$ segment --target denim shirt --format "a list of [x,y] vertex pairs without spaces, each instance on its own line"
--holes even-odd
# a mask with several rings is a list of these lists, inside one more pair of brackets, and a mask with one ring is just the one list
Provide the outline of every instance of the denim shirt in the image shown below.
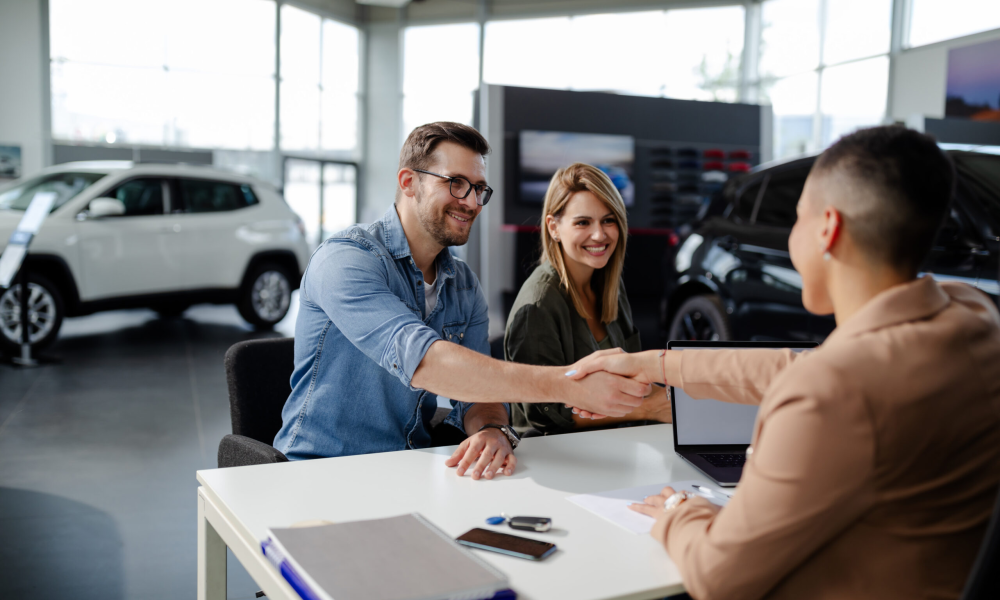
[[[381,220],[367,227],[356,225],[329,238],[314,252],[303,277],[300,290],[300,307],[295,330],[294,370],[290,380],[292,391],[282,410],[283,424],[273,444],[291,460],[359,454],[430,447],[429,424],[437,408],[437,395],[412,386],[411,378],[431,344],[441,339],[489,355],[487,305],[477,277],[465,263],[455,258],[445,248],[436,259],[438,302],[426,319],[423,275],[415,264],[397,212],[392,205]],[[451,400],[452,409],[445,422],[464,431],[464,416],[471,404]]]

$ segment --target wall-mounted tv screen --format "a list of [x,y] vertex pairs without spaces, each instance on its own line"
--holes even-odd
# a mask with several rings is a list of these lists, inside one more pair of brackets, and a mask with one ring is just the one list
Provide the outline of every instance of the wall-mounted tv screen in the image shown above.
[[519,183],[520,201],[528,203],[542,204],[551,179],[557,170],[576,162],[586,163],[597,167],[609,176],[621,195],[626,206],[632,206],[635,201],[634,167],[635,145],[633,136],[545,131],[521,130],[520,135]]
[[945,113],[946,117],[960,117],[975,120],[1000,122],[1000,53],[1000,40],[992,40],[974,45],[950,49],[948,53],[947,88]]

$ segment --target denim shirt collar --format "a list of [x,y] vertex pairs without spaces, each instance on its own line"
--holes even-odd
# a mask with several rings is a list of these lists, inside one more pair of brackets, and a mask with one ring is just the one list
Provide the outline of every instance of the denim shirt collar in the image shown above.
[[[384,238],[384,246],[395,260],[400,260],[412,257],[411,250],[395,205],[393,203],[386,212],[381,221]],[[448,248],[444,248],[436,258],[437,274],[445,279],[455,278],[456,268],[455,260]]]

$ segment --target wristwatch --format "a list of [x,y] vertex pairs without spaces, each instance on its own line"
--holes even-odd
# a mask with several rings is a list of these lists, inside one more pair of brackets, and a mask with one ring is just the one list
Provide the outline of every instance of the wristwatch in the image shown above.
[[676,492],[666,499],[663,509],[664,511],[668,511],[676,507],[694,495],[686,490],[682,490]]
[[516,432],[508,425],[498,424],[486,424],[479,429],[480,432],[487,428],[492,428],[499,429],[507,438],[513,451],[518,446],[520,439]]

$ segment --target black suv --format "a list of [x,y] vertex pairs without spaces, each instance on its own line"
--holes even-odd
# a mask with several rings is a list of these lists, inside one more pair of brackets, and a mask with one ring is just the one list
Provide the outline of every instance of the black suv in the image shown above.
[[[788,250],[788,238],[796,217],[796,205],[816,156],[760,168],[749,174],[730,180],[712,203],[709,215],[696,224],[668,262],[667,287],[661,306],[661,325],[670,340],[787,340],[822,341],[836,327],[832,316],[815,316],[807,312],[801,302],[801,278],[792,265]],[[962,281],[981,289],[996,301],[1000,291],[998,280],[1000,245],[1000,156],[974,152],[948,151],[956,165],[958,176],[956,199],[923,270],[940,280]]]

